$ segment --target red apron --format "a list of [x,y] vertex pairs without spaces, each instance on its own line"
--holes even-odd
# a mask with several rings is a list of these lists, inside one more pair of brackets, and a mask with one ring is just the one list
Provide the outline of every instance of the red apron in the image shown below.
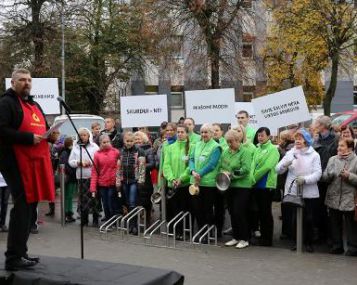
[[[18,144],[13,146],[18,165],[25,191],[27,203],[32,203],[45,200],[50,201],[54,201],[55,197],[54,176],[50,156],[48,142],[44,140],[36,145],[22,145]],[[46,124],[45,119],[42,113],[36,105],[32,105],[24,101],[19,98],[20,103],[23,111],[23,119],[19,129],[17,130],[24,132],[29,132],[40,135],[44,134],[46,131]]]

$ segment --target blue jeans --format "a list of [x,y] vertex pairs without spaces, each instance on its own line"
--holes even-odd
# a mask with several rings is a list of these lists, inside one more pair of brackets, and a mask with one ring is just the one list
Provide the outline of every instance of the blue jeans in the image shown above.
[[127,206],[129,207],[129,210],[135,208],[137,204],[137,183],[133,183],[127,184],[124,183],[123,185],[123,189]]
[[104,210],[105,216],[106,219],[110,219],[113,216],[119,214],[119,200],[116,188],[114,187],[99,187],[100,192]]

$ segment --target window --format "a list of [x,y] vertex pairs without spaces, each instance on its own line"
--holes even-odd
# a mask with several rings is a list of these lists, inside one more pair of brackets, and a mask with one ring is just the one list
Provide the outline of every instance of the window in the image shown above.
[[184,89],[183,86],[179,85],[175,86],[171,86],[171,107],[174,108],[183,108],[184,105],[183,92]]
[[251,101],[253,98],[253,92],[243,92],[243,101],[246,102],[251,102]]
[[243,43],[242,48],[242,54],[243,58],[252,58],[253,56],[253,48],[252,43]]
[[158,86],[154,85],[146,85],[145,88],[145,95],[154,95],[158,94]]

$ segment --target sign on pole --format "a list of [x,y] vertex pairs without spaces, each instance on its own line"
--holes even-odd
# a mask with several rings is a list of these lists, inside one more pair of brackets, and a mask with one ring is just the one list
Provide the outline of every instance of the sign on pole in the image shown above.
[[[40,105],[43,111],[47,115],[60,114],[60,108],[59,103],[56,99],[59,95],[58,82],[58,78],[32,78],[32,85],[31,94],[36,102]],[[6,89],[11,88],[11,78],[6,78]]]
[[194,119],[196,124],[198,125],[206,123],[226,123],[230,124],[232,121],[232,115],[234,112],[235,95],[233,87],[228,89],[213,89],[205,90],[187,91],[185,92],[186,112],[186,117],[190,117]]
[[267,127],[271,130],[272,134],[276,134],[279,128],[298,123],[310,120],[311,116],[308,109],[304,93],[302,87],[300,86],[254,99],[252,101],[256,116],[258,125]]
[[250,102],[236,102],[235,105],[234,117],[231,124],[232,126],[233,127],[238,125],[238,121],[236,117],[236,116],[238,113],[238,112],[243,110],[248,112],[249,116],[249,125],[255,129],[258,127],[257,121],[253,104]]
[[160,126],[161,123],[168,120],[168,116],[167,95],[148,95],[136,96],[132,96],[120,97],[121,121],[123,128],[135,127],[156,126]]

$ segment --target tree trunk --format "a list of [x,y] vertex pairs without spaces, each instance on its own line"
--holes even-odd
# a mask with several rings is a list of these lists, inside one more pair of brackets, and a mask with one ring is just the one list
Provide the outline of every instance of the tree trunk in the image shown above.
[[43,74],[44,48],[44,40],[43,23],[41,23],[40,17],[42,5],[42,3],[33,2],[31,7],[32,17],[32,24],[31,22],[32,27],[31,31],[32,41],[34,45],[34,60],[33,64],[34,68],[33,72],[33,76],[38,77],[42,75]]
[[211,65],[211,88],[214,89],[219,89],[220,87],[220,39],[212,39],[211,42],[209,50],[209,57]]
[[324,115],[329,116],[330,116],[331,110],[331,103],[336,91],[337,83],[338,72],[340,56],[337,50],[333,53],[331,60],[332,58],[332,64],[330,82],[328,89],[326,93],[323,101]]

